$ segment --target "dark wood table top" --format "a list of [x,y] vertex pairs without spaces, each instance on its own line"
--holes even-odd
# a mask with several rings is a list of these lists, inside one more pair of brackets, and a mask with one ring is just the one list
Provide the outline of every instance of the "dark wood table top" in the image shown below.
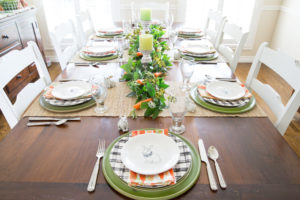
[[[0,199],[127,199],[109,186],[105,180],[100,168],[95,192],[89,194],[86,190],[89,179],[96,160],[95,155],[99,138],[106,140],[107,145],[122,134],[117,129],[117,117],[82,117],[80,122],[69,122],[65,125],[60,127],[53,126],[35,127],[26,127],[27,118],[23,118],[0,143]],[[183,136],[189,139],[197,148],[197,139],[202,138],[207,149],[210,145],[215,145],[220,154],[219,163],[228,186],[226,190],[219,189],[216,193],[210,190],[205,163],[201,168],[200,177],[195,186],[183,195],[175,199],[300,199],[300,160],[275,128],[268,118],[243,118],[221,117],[212,118],[186,117],[184,123],[187,129]],[[141,117],[135,120],[129,119],[129,126],[130,130],[145,128],[168,128],[171,124],[171,118],[159,118],[154,120]],[[198,66],[213,72],[214,68],[223,71],[224,76],[234,76],[222,65]],[[178,76],[177,65],[170,72],[167,79],[172,80]],[[74,75],[72,70],[68,70],[59,77],[64,78]],[[215,178],[217,178],[215,170],[213,169]],[[87,71],[91,68],[86,67]]]

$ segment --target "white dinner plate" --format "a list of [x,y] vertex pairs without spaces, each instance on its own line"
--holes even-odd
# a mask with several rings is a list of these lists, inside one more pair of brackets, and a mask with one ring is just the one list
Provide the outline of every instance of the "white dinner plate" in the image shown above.
[[194,43],[190,43],[187,45],[182,47],[181,49],[183,52],[187,52],[192,53],[196,55],[207,54],[211,54],[216,52],[214,48],[214,47],[211,46],[206,44],[201,44],[197,43],[193,44]]
[[207,84],[206,89],[208,93],[217,98],[225,100],[234,100],[242,98],[245,94],[245,90],[240,84],[233,82],[219,81],[215,81]]
[[203,32],[199,29],[192,28],[186,27],[184,28],[180,28],[182,29],[178,30],[179,34],[192,35],[199,34]]
[[71,81],[63,83],[62,83],[54,87],[53,91],[52,89],[52,94],[55,98],[62,99],[66,100],[73,99],[77,98],[85,94],[91,90],[91,84],[88,83],[83,81]]
[[123,32],[124,31],[120,28],[106,28],[99,30],[96,32],[107,35],[122,34]]
[[99,57],[108,56],[116,53],[116,52],[115,48],[111,45],[105,44],[101,45],[95,46],[89,46],[84,48],[82,51],[85,55],[95,57]]
[[176,143],[171,138],[167,136],[162,134],[150,133],[141,135],[138,135],[130,138],[123,148],[121,154],[121,159],[124,165],[129,169],[137,173],[145,175],[152,175],[161,173],[166,171],[170,169],[175,166],[178,161],[180,152],[178,147]]

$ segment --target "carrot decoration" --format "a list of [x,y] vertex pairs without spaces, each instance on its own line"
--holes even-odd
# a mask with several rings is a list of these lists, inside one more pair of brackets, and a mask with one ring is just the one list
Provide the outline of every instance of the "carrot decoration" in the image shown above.
[[143,79],[137,79],[136,82],[141,85],[144,85]]
[[164,73],[160,72],[155,72],[154,75],[156,77],[158,77],[162,75]]
[[136,55],[138,57],[140,57],[144,55],[140,52],[137,52]]
[[152,98],[148,98],[148,99],[143,100],[139,102],[133,106],[136,110],[139,110],[141,106],[141,105],[143,102],[147,102],[152,101]]

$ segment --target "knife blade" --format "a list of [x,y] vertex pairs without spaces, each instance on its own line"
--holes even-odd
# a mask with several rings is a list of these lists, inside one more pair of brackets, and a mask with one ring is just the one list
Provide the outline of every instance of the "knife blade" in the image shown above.
[[198,141],[198,145],[200,153],[201,161],[204,161],[202,162],[206,163],[208,176],[211,190],[216,191],[218,190],[216,182],[209,162],[208,159],[205,148],[204,144],[202,139],[199,139]]
[[62,118],[46,117],[29,117],[28,120],[31,121],[55,121],[65,119],[69,121],[80,121],[80,118],[79,117],[73,118]]

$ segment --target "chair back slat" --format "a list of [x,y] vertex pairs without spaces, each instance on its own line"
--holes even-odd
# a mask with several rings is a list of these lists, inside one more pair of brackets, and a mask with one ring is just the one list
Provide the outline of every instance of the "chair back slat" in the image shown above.
[[[14,127],[27,107],[46,86],[51,83],[51,79],[46,66],[44,62],[43,58],[37,46],[34,42],[30,41],[25,49],[21,50],[14,50],[5,55],[0,58],[0,107],[7,121],[11,128]],[[10,100],[4,89],[8,83],[22,71],[32,64],[34,63],[37,69],[39,75],[39,79],[32,83],[28,83],[21,91],[19,91],[16,97],[16,100],[13,104]]]
[[[284,135],[286,130],[290,123],[293,117],[297,111],[300,105],[300,84],[299,80],[300,74],[300,68],[296,64],[293,58],[290,57],[281,52],[270,49],[267,42],[263,42],[260,46],[254,59],[247,77],[246,84],[247,87],[257,92],[268,105],[277,118],[275,125],[279,132]],[[285,106],[283,104],[280,97],[276,91],[268,85],[261,83],[257,78],[262,63],[264,64],[275,72],[281,77],[294,89],[294,92]]]

